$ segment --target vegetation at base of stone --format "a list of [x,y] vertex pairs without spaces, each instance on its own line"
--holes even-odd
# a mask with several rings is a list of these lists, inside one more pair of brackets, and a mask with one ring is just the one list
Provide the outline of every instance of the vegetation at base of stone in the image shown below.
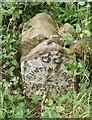
[[[66,64],[67,69],[73,71],[74,75],[80,77],[79,89],[79,93],[75,93],[74,89],[65,94],[61,94],[60,96],[57,96],[53,99],[49,93],[47,97],[42,98],[43,102],[42,103],[43,109],[41,112],[40,117],[47,118],[68,118],[66,117],[73,118],[89,118],[91,117],[92,109],[91,105],[92,101],[91,97],[92,97],[91,93],[90,82],[92,82],[92,57],[91,59],[92,53],[92,43],[91,38],[90,38],[92,34],[90,31],[90,26],[92,18],[90,14],[91,7],[91,3],[81,2],[70,3],[44,2],[1,2],[0,5],[0,13],[2,13],[2,26],[0,29],[1,34],[0,35],[0,44],[2,44],[2,48],[0,50],[0,58],[2,63],[2,67],[0,70],[0,74],[2,74],[2,77],[0,77],[0,118],[28,118],[39,117],[39,110],[37,115],[36,111],[35,113],[36,106],[36,102],[37,98],[34,96],[32,96],[31,103],[27,101],[25,97],[22,92],[20,69],[20,63],[21,49],[20,45],[21,35],[21,31],[25,22],[26,22],[31,18],[37,14],[41,12],[44,12],[49,14],[57,21],[59,26],[64,23],[68,22],[74,26],[79,37],[76,39],[78,40],[82,43],[83,47],[83,51],[82,52],[78,57],[76,62],[72,64],[70,63]],[[71,44],[71,41],[67,38],[63,41],[65,41],[65,45]]]

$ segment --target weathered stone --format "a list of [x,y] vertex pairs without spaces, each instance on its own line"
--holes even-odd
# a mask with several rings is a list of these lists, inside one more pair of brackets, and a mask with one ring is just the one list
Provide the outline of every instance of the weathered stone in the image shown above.
[[[73,60],[73,59],[68,57],[68,53],[71,51],[68,49],[64,49],[66,48],[62,47],[63,43],[64,42],[60,41],[60,36],[57,34],[56,29],[57,29],[56,24],[53,20],[49,15],[44,13],[40,13],[30,20],[25,24],[22,32],[22,36],[21,45],[22,49],[21,66],[22,81],[23,81],[24,94],[26,94],[29,98],[30,96],[30,94],[38,95],[39,96],[43,96],[43,95],[48,93],[49,91],[53,96],[59,95],[63,92],[65,93],[71,89],[74,82],[74,79],[71,72],[66,70],[65,66],[64,64],[71,60],[72,62]],[[63,26],[61,32],[65,34],[69,32],[69,33],[74,32],[72,26],[67,23]]]
[[38,44],[46,39],[48,39],[51,35],[55,35],[57,34],[56,31],[57,27],[55,22],[54,21],[48,14],[44,13],[39,13],[41,14],[38,14],[27,22],[28,23],[25,23],[22,33],[21,47],[22,49],[22,58],[29,53],[31,49],[32,49]]
[[70,90],[72,87],[74,80],[73,76],[72,78],[72,73],[69,71],[67,71],[64,65],[68,60],[67,50],[69,53],[69,48],[68,50],[62,47],[53,41],[49,43],[49,40],[46,40],[38,45],[33,49],[31,50],[24,60],[21,61],[21,67],[22,79],[24,82],[24,92],[29,98],[31,93],[35,94],[33,95],[43,96],[43,94],[45,94],[49,92],[54,96],[58,95],[62,92],[66,92]]
[[76,32],[73,26],[68,23],[65,23],[65,24],[61,26],[59,30],[59,33],[63,39],[64,38],[68,35],[66,34],[69,33],[73,35],[74,38],[76,36]]
[[83,43],[79,42],[78,42],[76,43],[75,44],[75,45],[70,46],[70,49],[74,52],[79,56],[82,56],[83,50]]

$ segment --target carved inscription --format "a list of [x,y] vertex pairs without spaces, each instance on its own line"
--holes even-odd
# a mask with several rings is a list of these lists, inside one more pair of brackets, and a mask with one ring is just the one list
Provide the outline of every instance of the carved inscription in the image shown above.
[[23,79],[25,83],[26,86],[29,86],[29,88],[25,87],[25,89],[30,89],[29,91],[36,94],[37,95],[43,95],[44,92],[48,91],[52,93],[53,94],[57,94],[61,92],[62,91],[69,91],[67,90],[71,89],[71,84],[73,83],[73,79],[68,71],[66,71],[64,64],[66,62],[67,58],[63,56],[61,52],[59,51],[49,51],[49,52],[37,58],[32,59],[28,60],[24,63],[22,67],[23,67],[22,70],[23,70],[22,73]]

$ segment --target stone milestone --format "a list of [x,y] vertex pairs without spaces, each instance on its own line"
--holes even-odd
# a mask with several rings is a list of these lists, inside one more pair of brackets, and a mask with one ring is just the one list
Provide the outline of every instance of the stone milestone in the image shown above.
[[31,49],[32,49],[38,44],[46,39],[48,39],[51,35],[55,35],[57,34],[56,32],[57,26],[53,19],[47,14],[43,13],[39,13],[41,14],[38,14],[27,22],[27,24],[26,22],[22,31],[22,38],[21,42],[22,54],[22,58],[29,53]]
[[[71,72],[66,70],[65,65],[65,63],[69,61],[68,56],[69,49],[66,49],[61,46],[60,41],[55,31],[53,31],[53,28],[57,29],[56,28],[56,26],[54,22],[50,16],[44,13],[40,13],[42,14],[39,14],[33,18],[28,22],[28,27],[27,25],[24,31],[23,29],[22,39],[22,43],[21,41],[22,46],[22,50],[21,67],[21,71],[23,83],[24,92],[29,98],[31,94],[42,96],[45,94],[50,93],[54,96],[59,95],[63,92],[65,92],[65,93],[71,89],[73,85],[74,79]],[[44,39],[38,44],[34,41],[36,41],[38,36],[40,36]],[[34,29],[30,31],[31,27],[34,28]],[[31,46],[34,44],[36,44],[35,47]],[[25,36],[25,33],[26,35],[28,31],[28,36]],[[27,45],[28,39],[30,44],[28,44]],[[43,17],[45,21],[41,22],[43,19]],[[52,26],[54,27],[51,27]],[[46,38],[48,39],[45,39]],[[29,50],[26,50],[27,49]]]

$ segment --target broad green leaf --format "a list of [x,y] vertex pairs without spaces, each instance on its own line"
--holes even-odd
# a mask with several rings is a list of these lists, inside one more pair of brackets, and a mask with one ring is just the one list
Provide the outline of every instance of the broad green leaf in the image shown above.
[[15,59],[14,58],[11,62],[13,65],[18,66],[17,60]]
[[81,33],[81,28],[79,24],[77,24],[76,27],[76,31],[77,33]]
[[84,35],[83,34],[82,32],[80,35],[81,40],[82,39]]
[[12,80],[14,83],[15,86],[18,82],[17,76],[16,78],[15,75],[12,79]]
[[16,42],[16,40],[14,39],[10,39],[9,42],[9,44]]
[[89,30],[84,30],[81,32],[85,33],[89,38],[91,34]]
[[13,73],[13,70],[16,68],[14,66],[10,67],[7,71],[7,73],[11,75],[12,77]]
[[79,1],[78,4],[82,6],[86,4],[85,3],[84,1]]

